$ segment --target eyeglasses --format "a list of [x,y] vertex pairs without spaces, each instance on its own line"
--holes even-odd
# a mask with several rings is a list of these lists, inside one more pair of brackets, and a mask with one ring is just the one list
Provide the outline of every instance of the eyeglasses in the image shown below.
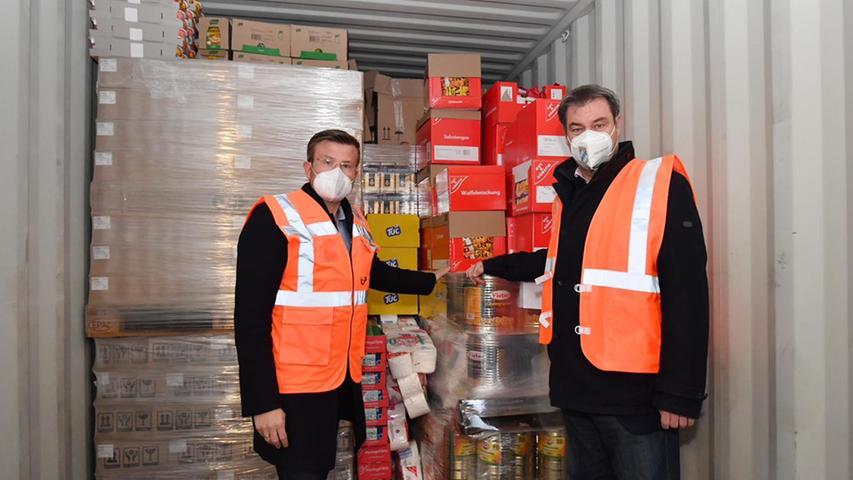
[[318,166],[320,171],[328,171],[338,167],[346,174],[351,175],[357,172],[358,168],[357,163],[347,161],[339,162],[330,158],[316,159],[313,163]]

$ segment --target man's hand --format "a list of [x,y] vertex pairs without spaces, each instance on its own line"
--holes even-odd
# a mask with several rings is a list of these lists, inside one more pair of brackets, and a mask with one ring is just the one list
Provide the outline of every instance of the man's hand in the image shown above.
[[695,424],[695,419],[682,416],[672,413],[660,410],[661,421],[661,425],[664,430],[673,429],[680,429],[693,427]]
[[436,279],[436,283],[450,271],[450,267],[449,266],[438,270],[434,272]]
[[264,439],[268,443],[277,448],[288,448],[288,441],[285,429],[285,414],[283,410],[279,408],[253,417],[255,428]]
[[477,262],[466,271],[466,276],[471,280],[477,285],[484,285],[485,283],[482,277],[484,273],[484,268],[482,262]]

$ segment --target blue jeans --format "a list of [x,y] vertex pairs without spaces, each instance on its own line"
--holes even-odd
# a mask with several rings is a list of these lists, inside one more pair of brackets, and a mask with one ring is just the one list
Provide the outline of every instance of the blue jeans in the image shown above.
[[603,416],[563,411],[567,432],[568,458],[567,472],[569,480],[680,480],[679,430],[662,430],[658,416]]

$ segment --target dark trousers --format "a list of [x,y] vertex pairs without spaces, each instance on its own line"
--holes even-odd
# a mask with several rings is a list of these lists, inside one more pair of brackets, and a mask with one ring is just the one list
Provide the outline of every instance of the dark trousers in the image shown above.
[[280,480],[326,480],[328,473],[308,471],[290,471],[281,466],[277,466],[277,473]]
[[625,417],[593,415],[563,411],[567,431],[568,459],[568,480],[680,480],[679,434],[677,430],[662,430],[657,416]]

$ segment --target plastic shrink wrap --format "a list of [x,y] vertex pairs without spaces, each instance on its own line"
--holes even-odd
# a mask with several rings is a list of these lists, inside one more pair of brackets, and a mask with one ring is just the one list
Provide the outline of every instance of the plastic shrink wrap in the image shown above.
[[438,363],[428,382],[432,411],[421,421],[418,438],[423,461],[425,478],[436,480],[565,478],[565,437],[560,413],[550,405],[548,394],[548,357],[544,346],[538,344],[537,320],[539,310],[524,308],[520,284],[485,275],[485,285],[478,286],[466,279],[464,274],[449,274],[430,296],[422,297],[425,326],[436,346]]
[[[231,335],[207,335],[200,336],[139,337],[96,339],[94,368],[97,390],[94,403],[95,421],[96,476],[100,478],[162,479],[185,478],[220,479],[225,478],[266,480],[277,478],[274,468],[258,457],[252,450],[253,428],[251,419],[242,417],[235,345]],[[338,455],[336,469],[330,473],[330,480],[350,480],[354,477],[352,425],[342,422],[338,438]]]
[[[91,188],[92,228],[90,291],[87,316],[87,333],[94,337],[228,330],[232,324],[236,247],[239,234],[249,209],[262,195],[282,193],[300,188],[306,180],[303,167],[308,139],[320,130],[337,127],[361,138],[363,108],[361,88],[362,74],[358,72],[296,66],[217,62],[176,62],[144,59],[102,58],[99,63],[94,171]],[[360,189],[356,189],[352,200],[360,205]]]
[[362,186],[364,210],[366,214],[405,214],[418,215],[419,211],[418,194],[415,178],[417,171],[415,155],[416,147],[409,145],[389,145],[367,144],[363,146],[363,165]]

